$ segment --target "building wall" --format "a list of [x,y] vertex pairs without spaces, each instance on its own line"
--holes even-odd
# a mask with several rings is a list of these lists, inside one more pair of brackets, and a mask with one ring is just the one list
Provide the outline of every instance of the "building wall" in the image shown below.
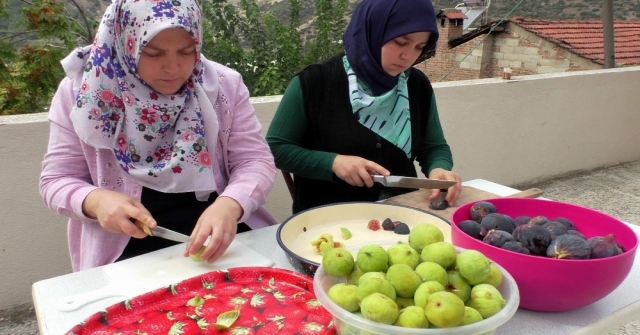
[[487,78],[501,78],[505,67],[511,68],[512,76],[517,76],[587,70],[602,69],[603,66],[568,51],[512,23],[507,23],[505,31],[501,32],[493,32],[490,36],[482,35],[453,48],[449,47],[448,40],[461,36],[462,32],[461,25],[455,25],[454,20],[445,19],[444,26],[438,19],[438,25],[440,37],[436,47],[436,55],[422,63],[415,66],[424,72],[432,82],[441,82]]
[[513,76],[589,70],[604,68],[603,66],[586,59],[564,49],[555,44],[540,37],[512,23],[508,23],[504,32],[494,34],[494,44],[492,50],[490,70],[487,77],[502,77],[503,69],[507,67],[511,68]]

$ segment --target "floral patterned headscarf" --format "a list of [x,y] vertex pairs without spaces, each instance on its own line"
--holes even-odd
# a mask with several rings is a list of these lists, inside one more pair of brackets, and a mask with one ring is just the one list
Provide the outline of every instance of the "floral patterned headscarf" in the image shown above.
[[[218,127],[216,114],[202,87],[203,67],[200,53],[202,37],[200,10],[195,0],[114,0],[105,12],[92,47],[75,51],[62,62],[67,72],[84,67],[84,75],[77,94],[77,103],[71,113],[74,128],[81,140],[94,147],[112,149],[122,169],[142,185],[159,191],[176,193],[198,191],[208,193],[216,189],[212,166],[216,145],[207,143],[205,136],[204,115],[208,124],[209,138],[217,138]],[[196,60],[192,75],[178,92],[168,95],[156,92],[137,75],[139,55],[149,41],[160,32],[167,28],[184,28],[193,37],[196,47]]]

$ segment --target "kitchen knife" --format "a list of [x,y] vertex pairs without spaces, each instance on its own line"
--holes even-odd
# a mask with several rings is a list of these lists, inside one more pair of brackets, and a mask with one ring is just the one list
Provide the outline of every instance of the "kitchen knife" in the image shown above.
[[397,176],[393,176],[371,175],[374,181],[388,187],[414,188],[437,189],[441,189],[445,190],[457,183],[456,181],[442,180]]
[[154,236],[178,242],[191,242],[191,238],[189,236],[158,226],[152,229],[151,229],[139,220],[132,219],[134,224],[145,233],[150,236]]

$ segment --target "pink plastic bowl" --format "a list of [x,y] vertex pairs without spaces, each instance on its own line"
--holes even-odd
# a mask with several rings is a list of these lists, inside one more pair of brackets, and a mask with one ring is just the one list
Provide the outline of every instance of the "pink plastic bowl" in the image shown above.
[[587,237],[603,236],[613,233],[616,241],[624,248],[625,253],[608,258],[584,260],[564,260],[521,254],[489,245],[464,233],[457,226],[461,221],[470,219],[470,209],[474,202],[460,206],[452,215],[452,224],[451,235],[453,244],[463,248],[478,250],[503,267],[512,275],[518,286],[520,294],[520,307],[531,310],[552,312],[573,310],[593,303],[606,296],[619,286],[627,276],[632,266],[638,244],[638,235],[623,222],[602,212],[572,204],[540,199],[516,198],[484,199],[495,205],[499,213],[508,215],[514,218],[521,215],[534,216],[542,215],[551,220],[557,217],[565,217],[573,222],[577,230]]

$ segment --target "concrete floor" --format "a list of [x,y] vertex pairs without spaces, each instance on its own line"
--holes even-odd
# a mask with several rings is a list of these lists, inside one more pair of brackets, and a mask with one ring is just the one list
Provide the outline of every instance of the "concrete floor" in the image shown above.
[[[548,180],[532,183],[509,186],[519,189],[526,189],[532,187],[544,189],[544,197],[555,200],[573,203],[599,210],[614,216],[626,222],[640,225],[640,172],[640,161],[589,171],[569,174]],[[38,335],[38,328],[32,304],[24,304],[13,308],[0,311],[0,335]],[[640,334],[640,319],[638,319],[609,334],[609,335]]]

